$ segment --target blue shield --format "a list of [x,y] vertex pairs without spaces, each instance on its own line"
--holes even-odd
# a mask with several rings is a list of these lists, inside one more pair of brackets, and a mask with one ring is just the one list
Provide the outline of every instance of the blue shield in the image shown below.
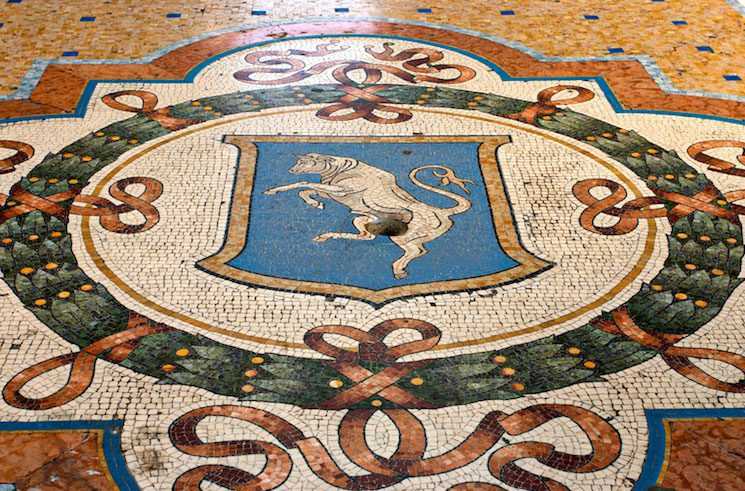
[[[240,281],[267,287],[356,297],[376,303],[414,294],[473,289],[516,280],[546,267],[546,263],[525,252],[519,243],[497,164],[496,153],[499,146],[509,140],[505,137],[424,137],[328,138],[230,136],[225,139],[240,148],[242,169],[237,172],[226,243],[219,253],[198,263],[206,270]],[[414,200],[413,210],[424,210],[431,219],[418,221],[408,212],[398,219],[418,228],[398,241],[420,241],[424,249],[396,276],[394,263],[405,254],[406,243],[396,243],[393,237],[379,235],[370,240],[354,240],[367,225],[361,228],[353,226],[353,220],[361,215],[360,206],[374,214],[382,208],[370,202],[385,194],[389,206],[391,192]],[[325,179],[332,187],[323,187],[322,174],[315,172],[294,173],[299,158],[309,154],[335,157],[334,162],[356,162],[351,170],[325,169]],[[457,204],[453,193],[465,199],[467,209],[451,216],[438,210],[454,209]],[[444,219],[453,222],[444,233],[435,232],[435,225]],[[312,194],[309,200],[324,207],[312,206],[299,195],[302,190]],[[324,234],[341,234],[322,242],[313,239]],[[355,191],[338,191],[354,180]],[[414,182],[409,173],[421,167],[415,176],[421,184]],[[448,179],[442,167],[452,171]],[[329,182],[328,174],[335,172],[336,176]]]

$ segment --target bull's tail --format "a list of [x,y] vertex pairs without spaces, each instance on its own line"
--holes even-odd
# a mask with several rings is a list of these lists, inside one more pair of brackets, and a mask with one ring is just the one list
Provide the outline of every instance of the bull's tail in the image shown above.
[[[442,209],[452,215],[463,213],[471,208],[471,201],[465,197],[455,193],[429,185],[418,180],[416,175],[421,171],[427,169],[431,169],[434,176],[440,179],[441,185],[445,186],[449,184],[453,184],[461,188],[467,194],[471,193],[466,187],[467,182],[473,184],[473,181],[457,177],[453,170],[447,167],[440,165],[427,165],[414,168],[409,175],[410,180],[417,186],[421,188],[446,197],[456,202],[455,206]],[[437,170],[443,171],[439,174]]]

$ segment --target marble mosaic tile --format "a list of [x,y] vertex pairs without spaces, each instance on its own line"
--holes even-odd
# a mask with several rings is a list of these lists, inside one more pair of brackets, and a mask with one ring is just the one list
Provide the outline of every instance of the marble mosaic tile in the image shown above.
[[[141,63],[48,64],[25,98],[0,101],[0,311],[6,316],[0,334],[0,489],[362,489],[537,490],[560,489],[737,489],[743,481],[741,451],[745,358],[743,290],[741,285],[745,107],[737,100],[668,93],[637,60],[548,61],[482,37],[425,25],[340,19],[225,32],[195,40]],[[669,30],[694,28],[705,18],[695,7],[649,2]],[[609,6],[587,2],[580,14],[548,6],[555,18],[587,23],[587,31],[620,19]],[[276,2],[220,4],[227,17],[290,17]],[[148,14],[204,33],[193,8],[166,3]],[[76,15],[76,33],[110,21],[99,7]],[[499,5],[499,17],[519,23],[530,14],[530,2]],[[735,61],[710,39],[697,40],[700,55]],[[613,36],[602,42],[603,56],[637,49]],[[680,77],[708,92],[726,92],[716,83],[693,75]],[[443,15],[439,3],[410,9],[428,19]],[[338,16],[358,14],[358,4],[333,4]],[[551,55],[581,54],[579,38]],[[165,35],[142,44],[161,47],[174,39]],[[64,48],[88,59],[83,42]]]

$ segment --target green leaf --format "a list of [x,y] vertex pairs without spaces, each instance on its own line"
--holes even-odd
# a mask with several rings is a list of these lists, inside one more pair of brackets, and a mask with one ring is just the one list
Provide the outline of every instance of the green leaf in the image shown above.
[[43,213],[41,211],[35,210],[24,215],[22,229],[22,235],[27,236],[34,234],[41,236],[45,236],[47,232],[46,222],[45,222]]
[[35,269],[41,265],[41,261],[40,259],[34,250],[22,242],[16,242],[13,244],[12,251],[13,258],[19,269],[23,267],[31,267]]
[[257,387],[274,392],[286,394],[302,394],[309,390],[309,384],[306,382],[297,380],[277,379],[273,379],[269,380],[265,379],[260,380],[256,379],[252,379],[251,384]]

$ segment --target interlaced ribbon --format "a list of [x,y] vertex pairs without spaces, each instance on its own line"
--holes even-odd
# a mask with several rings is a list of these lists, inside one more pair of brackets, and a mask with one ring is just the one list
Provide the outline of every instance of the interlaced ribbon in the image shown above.
[[[366,46],[364,51],[381,61],[390,61],[403,62],[403,68],[416,74],[414,82],[428,82],[444,84],[451,83],[461,83],[474,78],[476,74],[474,70],[464,65],[444,64],[434,64],[444,59],[444,53],[435,49],[422,47],[406,49],[396,54],[392,47],[394,43],[384,42],[382,51],[376,52],[373,46]],[[451,78],[437,77],[423,74],[442,73],[448,69],[458,73]]]
[[[572,191],[575,197],[581,202],[587,206],[580,215],[580,225],[586,230],[605,235],[616,235],[628,233],[636,229],[640,218],[659,218],[667,216],[668,212],[665,208],[649,209],[648,206],[663,204],[662,200],[655,197],[648,197],[631,200],[619,208],[614,206],[626,199],[627,191],[623,186],[611,180],[599,178],[582,180],[574,184]],[[618,218],[618,222],[611,226],[595,226],[594,221],[601,214],[609,215]],[[606,188],[611,194],[601,199],[595,198],[590,192],[597,188]]]
[[[502,446],[490,455],[488,467],[493,476],[515,488],[544,491],[568,489],[559,483],[525,470],[516,464],[518,460],[533,458],[550,467],[568,472],[592,472],[609,466],[620,454],[620,437],[611,425],[591,411],[570,405],[542,404],[522,409],[510,415],[499,411],[489,412],[460,444],[438,455],[427,457],[427,436],[423,422],[406,408],[426,409],[432,406],[393,384],[413,370],[425,366],[427,361],[399,362],[398,358],[431,350],[440,340],[440,330],[427,322],[411,319],[395,319],[380,323],[368,331],[345,326],[323,326],[312,329],[305,335],[305,343],[316,351],[333,358],[329,365],[354,382],[354,386],[321,404],[321,409],[345,409],[373,396],[393,402],[401,409],[380,409],[398,431],[399,444],[391,456],[383,457],[372,450],[367,441],[367,425],[378,409],[351,409],[342,418],[338,430],[339,444],[346,457],[368,474],[350,476],[317,438],[309,437],[283,418],[261,409],[233,405],[205,407],[190,411],[174,421],[169,430],[170,439],[179,450],[190,455],[205,457],[220,457],[244,455],[263,455],[267,460],[259,475],[221,464],[203,465],[187,471],[178,478],[174,486],[177,491],[196,491],[205,480],[232,490],[269,490],[282,486],[292,471],[292,460],[286,450],[297,449],[313,472],[325,482],[338,488],[354,490],[385,488],[411,477],[430,476],[449,472],[472,463],[498,444],[505,433],[514,436],[522,435],[554,419],[569,418],[588,437],[593,451],[582,455],[557,451],[553,445],[539,442],[523,442]],[[285,449],[273,443],[254,440],[205,442],[198,436],[197,426],[207,416],[223,416],[253,423],[276,438]],[[384,342],[388,336],[404,329],[415,330],[421,338],[391,346]],[[326,340],[326,336],[343,336],[358,343],[357,351],[340,347]],[[360,365],[379,363],[388,366],[375,373]],[[477,489],[487,489],[488,483],[471,483]]]
[[[618,433],[608,422],[591,411],[576,406],[557,404],[538,404],[508,414],[498,411],[489,412],[459,445],[438,455],[426,458],[427,440],[424,425],[414,414],[404,409],[382,409],[399,433],[399,444],[391,457],[382,457],[371,450],[366,438],[366,427],[375,410],[361,409],[351,410],[343,417],[338,430],[339,444],[346,457],[369,474],[350,475],[341,468],[326,447],[316,437],[309,437],[285,419],[261,409],[231,405],[205,407],[192,410],[177,419],[169,429],[169,436],[176,447],[186,454],[203,457],[220,457],[244,455],[264,455],[267,463],[258,475],[222,464],[203,465],[187,471],[175,481],[174,491],[197,491],[204,480],[234,490],[272,490],[284,484],[292,470],[292,460],[287,450],[298,449],[313,473],[331,486],[348,490],[380,489],[413,477],[430,476],[449,472],[474,462],[498,443],[504,434],[519,436],[555,419],[566,418],[576,424],[590,442],[591,452],[579,455],[559,451],[551,444],[532,441],[504,445],[490,455],[487,468],[494,477],[513,487],[537,491],[565,490],[569,488],[551,479],[525,470],[516,464],[519,460],[533,458],[545,465],[566,472],[585,473],[597,471],[610,465],[620,455],[621,443]],[[285,449],[273,443],[256,440],[238,440],[218,442],[204,442],[198,435],[197,428],[200,422],[210,416],[222,416],[252,423],[272,435]],[[484,483],[469,483],[473,488],[457,486],[453,489],[500,489],[495,485]]]
[[[124,90],[111,93],[102,97],[102,101],[108,106],[117,110],[141,114],[159,123],[162,127],[171,131],[176,131],[200,122],[196,120],[179,118],[170,115],[170,108],[166,107],[160,109],[156,109],[158,102],[157,96],[151,92],[139,90]],[[118,99],[124,96],[132,96],[138,98],[141,103],[140,107],[133,106],[122,102]]]
[[[64,405],[83,394],[91,384],[94,376],[96,360],[100,357],[115,363],[119,363],[127,358],[142,337],[171,330],[170,327],[156,323],[131,311],[127,329],[101,339],[89,345],[81,351],[58,356],[39,363],[25,369],[14,376],[3,389],[3,396],[6,402],[13,407],[31,410],[46,410]],[[30,398],[21,394],[21,390],[27,383],[41,375],[67,365],[71,366],[68,379],[64,386],[52,394],[41,398]]]
[[742,149],[742,153],[736,157],[739,163],[745,165],[745,142],[733,140],[707,140],[689,146],[687,152],[690,157],[697,161],[708,165],[708,169],[715,171],[738,176],[745,177],[745,169],[738,168],[732,163],[716,157],[707,154],[706,151],[713,149],[726,148],[737,148]]
[[249,64],[255,66],[237,71],[234,75],[235,79],[245,82],[260,84],[273,85],[301,80],[307,77],[295,78],[299,75],[292,75],[293,78],[284,79],[280,82],[256,79],[252,76],[257,73],[272,74],[282,74],[300,72],[305,68],[305,64],[302,60],[290,57],[294,56],[313,57],[320,57],[338,52],[345,51],[348,47],[338,45],[334,42],[317,45],[316,49],[312,51],[295,49],[283,50],[264,50],[247,54],[243,59]]
[[[117,205],[102,197],[86,195],[78,195],[75,200],[95,207],[84,207],[73,204],[70,208],[70,214],[99,217],[101,226],[107,230],[118,233],[132,234],[147,231],[159,222],[160,216],[156,207],[151,204],[162,195],[163,185],[156,179],[145,177],[131,177],[122,179],[110,185],[109,192],[112,197],[124,203]],[[145,222],[137,225],[126,224],[120,220],[120,215],[136,210],[145,218]],[[134,184],[140,184],[144,186],[143,192],[136,196],[127,192],[127,187]]]
[[[432,407],[429,403],[418,398],[395,384],[413,370],[426,366],[427,361],[395,362],[398,358],[432,349],[440,340],[440,331],[434,326],[423,321],[412,319],[396,319],[383,322],[377,325],[368,332],[348,326],[323,326],[312,329],[305,334],[304,341],[311,349],[335,359],[328,364],[357,385],[342,391],[319,406],[323,409],[344,409],[375,396],[379,396],[401,407],[412,408],[428,408]],[[402,329],[413,329],[421,335],[421,339],[390,347],[385,344],[384,339],[389,335]],[[325,335],[336,335],[351,339],[359,343],[359,350],[353,351],[335,346],[325,340]],[[390,365],[376,374],[361,366],[359,362],[380,362]]]
[[[745,198],[745,190],[732,191],[722,194],[711,184],[691,197],[678,193],[655,189],[655,196],[638,198],[626,202],[620,208],[615,206],[626,198],[627,192],[623,186],[609,179],[596,178],[578,181],[572,188],[573,195],[588,207],[580,214],[580,224],[585,230],[606,235],[616,235],[629,233],[637,228],[639,219],[662,218],[667,217],[672,223],[696,211],[700,211],[721,218],[736,222],[738,215],[745,214],[745,207],[730,202]],[[611,226],[597,226],[593,223],[597,217],[604,214],[618,218],[618,222]],[[611,194],[603,198],[595,198],[590,192],[597,188],[606,188]],[[663,207],[651,209],[649,206],[669,204],[675,204],[669,210]],[[723,199],[729,204],[727,208],[712,202]]]
[[14,171],[16,166],[32,158],[35,152],[33,146],[21,142],[9,140],[0,140],[0,149],[8,149],[17,151],[14,154],[8,157],[0,159],[0,175]]
[[11,187],[9,196],[0,193],[0,200],[6,208],[0,210],[0,223],[19,216],[38,210],[48,215],[63,219],[68,215],[68,207],[61,204],[73,199],[78,195],[79,189],[72,187],[66,191],[44,197],[38,196],[27,191],[22,187],[20,183],[16,183]]
[[[574,196],[588,207],[580,214],[580,225],[587,230],[606,235],[615,235],[628,233],[637,228],[639,219],[668,218],[671,223],[696,211],[700,211],[739,224],[739,216],[745,215],[745,206],[734,203],[745,198],[745,189],[729,191],[722,193],[710,183],[699,192],[692,196],[667,191],[657,188],[653,190],[655,196],[633,199],[623,204],[620,208],[615,206],[627,197],[626,189],[615,181],[598,178],[579,181],[572,188]],[[745,169],[738,168],[732,163],[707,154],[708,150],[722,148],[740,148],[743,153],[737,156],[737,161],[745,166],[745,142],[732,140],[708,140],[691,145],[687,151],[690,157],[697,161],[708,165],[709,170],[737,176],[745,177]],[[608,215],[618,218],[618,222],[612,226],[602,227],[594,225],[595,218],[600,215]],[[609,196],[599,199],[594,197],[590,191],[601,187],[611,192]],[[662,207],[653,209],[649,207],[656,205],[665,205],[670,203],[675,205],[668,210]]]
[[[537,96],[537,102],[531,104],[518,113],[506,116],[507,118],[516,120],[530,124],[534,124],[539,117],[555,114],[559,105],[572,105],[588,101],[594,99],[594,93],[590,90],[583,87],[571,85],[557,85],[540,91]],[[572,91],[577,94],[560,99],[554,99],[557,95],[566,91]]]
[[[102,197],[79,194],[79,189],[74,187],[66,191],[43,197],[28,192],[18,183],[11,188],[10,197],[0,194],[0,198],[5,205],[12,200],[15,204],[0,211],[0,223],[12,218],[37,210],[64,220],[68,214],[98,217],[103,228],[112,232],[130,234],[146,231],[159,222],[159,211],[151,204],[162,195],[163,189],[162,183],[153,178],[141,177],[130,177],[119,180],[110,186],[109,191],[113,197],[124,203],[118,205]],[[120,215],[137,210],[145,219],[144,223],[134,225],[126,224],[120,220]],[[145,189],[138,195],[129,194],[126,189],[132,184],[141,184]],[[74,199],[73,205],[65,206],[60,204]],[[93,206],[76,206],[75,202]]]
[[[377,93],[391,86],[379,83],[384,73],[411,83],[428,82],[438,84],[453,84],[465,82],[475,77],[475,71],[467,66],[436,63],[445,57],[441,51],[425,48],[406,49],[395,55],[390,43],[384,43],[382,51],[376,52],[370,45],[364,49],[377,60],[403,62],[403,69],[398,67],[349,59],[324,61],[306,68],[305,62],[292,56],[321,56],[349,49],[343,46],[331,51],[332,44],[319,44],[315,51],[290,50],[284,51],[262,51],[246,55],[245,61],[254,66],[239,70],[233,74],[238,81],[258,85],[279,85],[297,82],[323,73],[331,69],[333,78],[339,83],[338,89],[346,93],[338,101],[318,111],[316,115],[323,119],[334,121],[347,121],[361,118],[377,124],[397,124],[411,119],[412,115],[408,109],[391,105],[390,101]],[[256,77],[257,74],[283,74],[283,77],[269,79]],[[362,72],[362,80],[356,83],[350,75],[355,72]],[[451,71],[455,74],[450,77],[434,76],[444,71]],[[377,114],[381,112],[394,115],[388,116]]]
[[598,328],[607,332],[618,335],[623,335],[645,347],[653,349],[659,352],[665,362],[678,373],[691,380],[706,387],[719,391],[739,393],[745,392],[745,379],[732,383],[720,380],[708,374],[693,363],[690,359],[706,359],[718,361],[729,365],[737,369],[745,376],[745,357],[734,353],[715,349],[683,347],[673,346],[685,336],[653,333],[647,332],[638,326],[625,308],[618,308],[611,313],[612,319],[599,319],[593,322]]
[[[576,183],[572,190],[575,197],[588,207],[580,214],[580,224],[585,230],[607,235],[624,234],[636,229],[639,219],[661,218],[666,217],[672,223],[696,211],[700,211],[713,216],[729,220],[739,225],[739,215],[745,215],[745,207],[732,203],[745,198],[745,190],[736,190],[722,193],[710,184],[692,196],[655,189],[655,196],[639,198],[626,202],[620,207],[615,207],[627,197],[626,189],[616,182],[605,179],[586,179]],[[647,332],[637,325],[626,308],[621,307],[613,311],[610,319],[597,319],[592,322],[599,328],[617,335],[623,335],[645,347],[658,351],[666,363],[677,372],[691,380],[712,389],[729,392],[745,392],[745,379],[735,383],[722,381],[708,374],[693,363],[690,359],[706,359],[718,361],[736,368],[745,376],[745,357],[734,353],[715,349],[680,347],[674,345],[686,336],[654,333]],[[743,170],[724,160],[708,155],[704,151],[716,148],[745,148],[745,143],[729,140],[699,142],[690,146],[688,152],[693,159],[708,165],[710,169],[733,175],[745,176]],[[595,218],[602,214],[619,218],[613,226],[601,227],[594,224]],[[599,199],[592,196],[591,190],[602,187],[611,192],[609,196]],[[669,209],[663,208],[650,209],[650,205],[673,205]],[[740,163],[745,163],[745,154],[737,157]]]
[[[340,89],[348,95],[343,96],[336,102],[317,111],[316,116],[329,121],[348,121],[361,118],[374,123],[383,124],[393,124],[403,122],[412,118],[412,113],[407,109],[387,104],[388,100],[383,97],[376,95],[376,93],[389,87],[388,85],[379,85],[363,88],[341,85]],[[377,115],[374,111],[381,111],[396,115],[393,117],[385,117]]]

